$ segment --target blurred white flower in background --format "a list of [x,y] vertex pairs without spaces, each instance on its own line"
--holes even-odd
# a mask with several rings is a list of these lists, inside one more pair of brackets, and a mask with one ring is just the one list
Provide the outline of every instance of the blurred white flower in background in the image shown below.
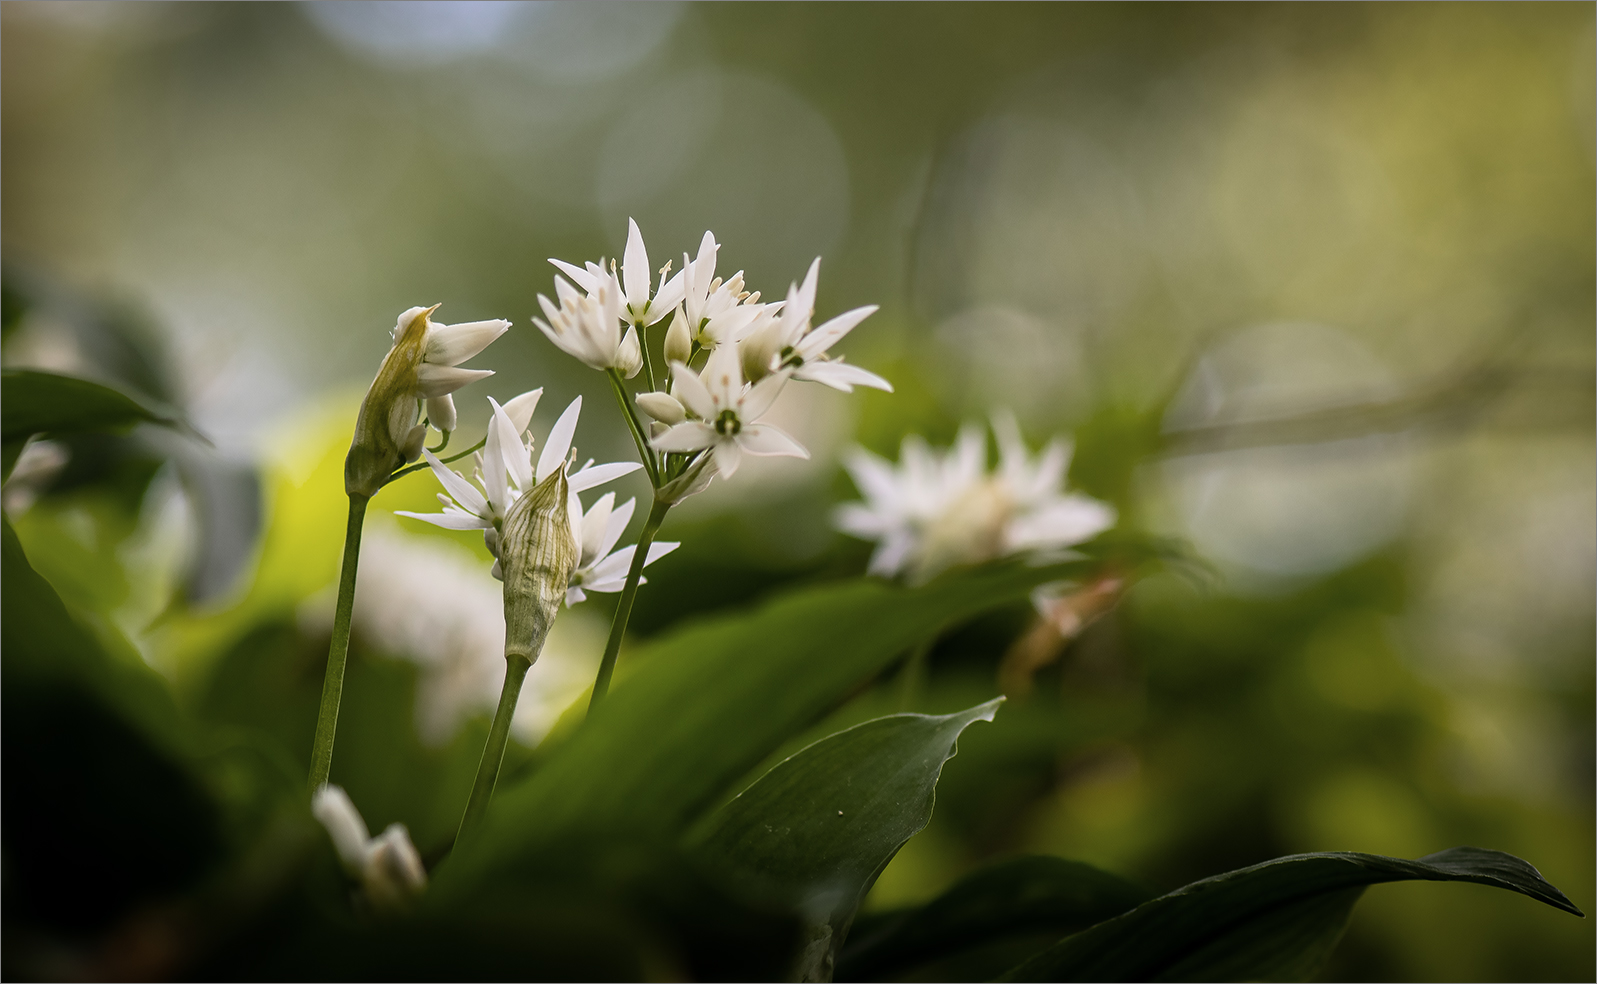
[[917,435],[905,436],[897,466],[859,447],[845,455],[845,465],[866,500],[844,504],[836,511],[836,524],[844,533],[879,543],[869,565],[870,573],[886,577],[904,576],[912,583],[924,582],[947,568],[1028,552],[1058,552],[1090,539],[1115,524],[1115,509],[1093,498],[1063,491],[1071,447],[1056,436],[1034,459],[1028,451],[1012,414],[995,413],[992,424],[1001,457],[996,472],[988,472],[985,432],[978,425],[966,424],[953,447],[939,452]]
[[[469,716],[493,714],[505,675],[503,589],[472,551],[436,536],[412,536],[373,522],[362,542],[362,566],[354,608],[354,631],[361,640],[384,653],[413,662],[419,667],[415,716],[418,736],[432,747],[447,743]],[[604,620],[578,609],[564,614],[554,624],[535,668],[526,679],[513,721],[513,733],[523,743],[534,746],[592,683],[604,642]],[[310,598],[301,608],[301,620],[308,632],[331,626],[333,594],[329,591]]]

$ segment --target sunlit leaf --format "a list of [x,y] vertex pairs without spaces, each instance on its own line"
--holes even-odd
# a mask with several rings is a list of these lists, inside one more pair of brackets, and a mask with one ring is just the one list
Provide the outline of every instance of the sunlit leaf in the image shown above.
[[942,765],[955,754],[959,733],[977,720],[991,721],[1003,698],[998,698],[951,715],[897,714],[869,721],[819,741],[782,762],[708,819],[690,838],[700,854],[763,894],[780,899],[802,912],[811,931],[797,976],[802,980],[830,980],[833,956],[866,890],[901,846],[929,822]]
[[1414,861],[1359,853],[1319,853],[1285,857],[1195,882],[1064,940],[1013,970],[1005,979],[1017,981],[1244,980],[1308,979],[1321,967],[1340,938],[1354,903],[1369,884],[1404,880],[1467,881],[1516,891],[1578,916],[1581,911],[1526,862],[1501,852],[1461,846]]
[[[1085,863],[1045,856],[1027,856],[1001,862],[971,874],[922,907],[905,912],[890,913],[854,927],[837,963],[838,980],[869,980],[900,977],[928,962],[961,957],[959,978],[989,979],[1027,955],[1025,948],[1015,955],[1012,948],[1029,946],[1034,954],[1061,937],[1127,912],[1154,896],[1149,890]],[[975,951],[999,949],[1009,962],[979,970],[976,965],[994,957]]]

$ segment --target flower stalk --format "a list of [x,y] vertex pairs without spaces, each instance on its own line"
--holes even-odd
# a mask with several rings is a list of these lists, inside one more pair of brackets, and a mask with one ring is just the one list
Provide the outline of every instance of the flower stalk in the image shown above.
[[523,654],[508,654],[505,680],[470,797],[457,834],[456,843],[460,843],[481,821],[491,800],[508,743],[509,733],[520,691],[533,661]]
[[313,792],[328,781],[346,665],[363,521],[369,497],[351,493],[335,616],[313,748],[309,787]]
[[604,698],[607,692],[642,574],[651,546],[672,503],[655,498],[639,540],[618,604],[594,686],[589,708],[590,715]]

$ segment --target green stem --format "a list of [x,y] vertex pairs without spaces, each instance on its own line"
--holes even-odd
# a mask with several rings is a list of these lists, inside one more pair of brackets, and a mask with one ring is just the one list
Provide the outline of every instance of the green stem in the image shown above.
[[[393,473],[385,480],[384,486],[410,474],[426,469],[430,467],[425,461],[402,469]],[[486,443],[486,437],[474,446],[447,458],[440,459],[441,463],[447,464],[456,461],[484,448]],[[428,449],[435,452],[439,449]]]
[[346,535],[334,622],[314,743],[309,785],[313,791],[328,781],[341,698],[348,647],[363,521],[369,497],[350,494]]
[[492,796],[508,742],[509,732],[520,690],[532,663],[526,655],[514,653],[506,655],[507,665],[506,674],[500,698],[480,763],[476,779],[456,837],[457,846],[482,821]]
[[651,392],[657,389],[652,366],[652,359],[649,347],[646,328],[638,326],[640,348],[647,380]]
[[610,633],[595,683],[589,709],[590,716],[606,694],[629,618],[649,549],[671,504],[655,500],[637,545],[623,590],[613,619]]
[[629,430],[637,446],[640,458],[653,487],[658,488],[662,482],[659,469],[646,435],[627,396],[619,371],[612,369],[607,371],[607,376],[629,426]]

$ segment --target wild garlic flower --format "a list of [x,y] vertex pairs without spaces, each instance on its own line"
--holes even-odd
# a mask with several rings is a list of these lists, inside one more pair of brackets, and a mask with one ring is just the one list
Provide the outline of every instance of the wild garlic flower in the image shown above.
[[398,467],[421,456],[427,427],[419,422],[418,402],[425,401],[428,423],[439,431],[453,431],[457,421],[451,394],[469,383],[493,374],[488,370],[461,369],[458,365],[477,354],[509,328],[509,321],[496,320],[450,325],[434,323],[429,318],[438,307],[414,307],[402,313],[392,333],[394,341],[362,403],[345,468],[346,493],[371,497]]
[[739,346],[734,343],[721,344],[710,354],[701,377],[681,362],[671,364],[674,382],[673,394],[648,394],[650,400],[639,399],[639,405],[665,424],[681,410],[681,418],[651,442],[659,451],[684,453],[708,449],[717,471],[724,478],[731,478],[738,468],[743,454],[809,457],[808,451],[788,434],[773,425],[755,422],[768,410],[788,378],[786,372],[772,374],[751,385],[744,381],[740,365]]
[[953,448],[939,453],[916,434],[905,437],[897,466],[861,448],[848,453],[844,463],[866,501],[844,504],[836,512],[836,524],[844,533],[879,543],[869,565],[869,573],[889,577],[904,575],[912,582],[924,582],[947,568],[1021,553],[1059,551],[1090,539],[1115,524],[1114,508],[1089,497],[1062,491],[1071,448],[1057,437],[1035,458],[1029,454],[1012,414],[1000,413],[992,420],[1001,455],[998,470],[988,473],[985,433],[979,426],[966,425]]
[[328,832],[342,864],[348,874],[360,883],[366,897],[375,910],[402,911],[427,885],[427,874],[404,824],[391,824],[379,837],[371,837],[365,822],[343,789],[335,785],[323,785],[316,790],[312,802],[312,812]]
[[569,276],[571,280],[590,295],[595,295],[602,289],[606,277],[623,287],[618,316],[632,326],[643,327],[654,324],[672,312],[682,300],[684,291],[684,271],[669,280],[665,279],[669,271],[669,263],[662,269],[660,288],[651,295],[651,276],[647,250],[636,222],[630,219],[628,238],[618,278],[613,268],[607,274],[602,263],[589,263],[582,268],[551,257],[550,262]]
[[[501,542],[505,522],[515,502],[558,470],[567,473],[566,481],[571,496],[639,470],[643,466],[632,461],[596,465],[591,461],[572,472],[567,461],[581,410],[581,396],[574,400],[552,427],[535,467],[531,461],[535,443],[527,429],[542,389],[521,395],[502,407],[490,397],[492,412],[485,448],[475,456],[475,485],[426,451],[426,460],[447,493],[438,495],[445,509],[433,515],[399,510],[396,515],[417,519],[451,530],[483,529],[486,546],[496,559],[494,576],[503,577]],[[581,516],[580,507],[575,507],[572,515]],[[573,539],[580,534],[573,527]]]
[[[568,607],[586,600],[586,592],[614,593],[623,590],[629,568],[636,551],[636,544],[614,551],[615,545],[629,524],[635,509],[635,499],[630,499],[618,508],[614,506],[615,496],[614,492],[603,495],[585,514],[581,514],[579,537],[580,557],[566,593],[566,603]],[[644,563],[646,567],[680,547],[679,542],[657,542],[651,545]],[[639,583],[647,583],[647,578],[642,578]]]
[[624,295],[613,274],[592,263],[586,271],[552,260],[569,273],[587,293],[580,293],[562,277],[555,278],[558,307],[541,293],[537,298],[548,320],[533,318],[534,324],[559,348],[591,367],[600,370],[619,369],[626,378],[634,377],[642,366],[642,353],[636,327],[630,327],[622,334],[621,321],[625,307]]
[[813,315],[820,261],[818,256],[813,262],[802,284],[793,284],[778,313],[748,326],[740,337],[744,376],[751,381],[758,381],[768,374],[787,369],[796,380],[817,382],[850,393],[856,384],[892,392],[892,386],[882,377],[827,354],[829,349],[878,308],[870,305],[850,310],[816,327],[810,325]]

